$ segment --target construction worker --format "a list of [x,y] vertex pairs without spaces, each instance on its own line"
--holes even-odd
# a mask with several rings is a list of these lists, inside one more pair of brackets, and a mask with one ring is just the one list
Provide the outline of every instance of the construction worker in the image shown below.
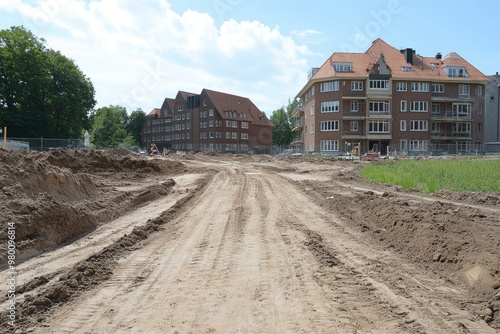
[[155,149],[158,150],[157,146],[153,143],[152,142],[150,150],[152,158],[153,156],[154,158],[155,150]]

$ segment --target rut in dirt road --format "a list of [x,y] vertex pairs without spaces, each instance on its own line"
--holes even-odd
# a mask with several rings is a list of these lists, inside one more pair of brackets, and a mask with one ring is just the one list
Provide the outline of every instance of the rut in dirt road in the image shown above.
[[232,163],[218,165],[219,171],[194,203],[175,219],[165,225],[165,229],[153,235],[142,248],[120,260],[110,279],[95,289],[84,293],[77,299],[58,310],[37,333],[236,333],[463,333],[495,333],[487,324],[471,321],[472,317],[451,302],[460,297],[460,291],[452,289],[420,272],[392,253],[377,249],[299,191],[287,180],[274,174]]

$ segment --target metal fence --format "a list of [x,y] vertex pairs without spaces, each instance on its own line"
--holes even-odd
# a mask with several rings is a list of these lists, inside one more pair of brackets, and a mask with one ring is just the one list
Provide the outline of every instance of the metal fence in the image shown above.
[[73,149],[84,148],[84,139],[65,139],[45,138],[39,137],[41,138],[15,138],[9,137],[8,140],[16,141],[25,142],[29,143],[29,150],[46,151],[54,148]]

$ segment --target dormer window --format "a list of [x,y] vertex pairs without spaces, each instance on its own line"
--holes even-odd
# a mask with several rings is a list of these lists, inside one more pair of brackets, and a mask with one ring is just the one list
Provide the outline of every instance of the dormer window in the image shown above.
[[402,66],[402,70],[405,72],[409,72],[413,71],[413,68],[410,66]]
[[183,111],[183,106],[178,106],[177,111],[178,109],[178,113],[179,112]]
[[449,76],[447,77],[453,77],[468,78],[469,76],[467,72],[465,67],[457,66],[447,66],[443,68],[444,72]]
[[341,63],[334,63],[333,66],[335,72],[352,72],[352,63],[343,62]]

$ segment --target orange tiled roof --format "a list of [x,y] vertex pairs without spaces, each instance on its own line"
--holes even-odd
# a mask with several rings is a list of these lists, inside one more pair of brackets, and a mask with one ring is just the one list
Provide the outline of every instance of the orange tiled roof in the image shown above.
[[[461,81],[465,80],[486,82],[488,80],[486,76],[456,53],[452,52],[438,60],[436,57],[423,57],[416,53],[413,54],[413,64],[408,64],[404,52],[403,52],[389,45],[378,37],[372,44],[365,53],[358,53],[336,52],[332,54],[311,79],[304,89],[308,87],[311,82],[327,79],[335,79],[336,77],[349,78],[365,78],[376,62],[383,56],[384,60],[391,72],[392,78],[399,79],[411,79],[435,81]],[[461,66],[465,67],[469,76],[468,78],[449,78],[443,70],[447,66]],[[352,63],[352,72],[335,72],[332,65],[336,62],[343,62]],[[404,70],[403,67],[411,67],[412,71]]]

